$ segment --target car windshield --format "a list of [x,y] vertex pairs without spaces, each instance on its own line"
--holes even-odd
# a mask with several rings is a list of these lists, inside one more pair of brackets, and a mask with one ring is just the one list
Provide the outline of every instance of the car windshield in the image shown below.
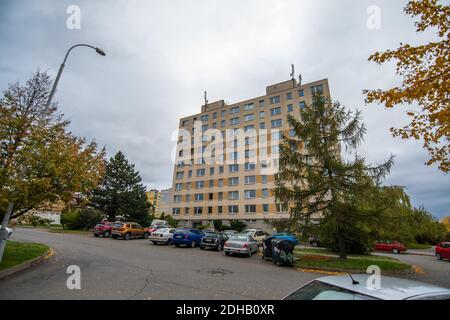
[[207,232],[206,231],[205,236],[212,237],[216,237],[218,234],[215,232]]
[[450,248],[450,243],[442,243],[441,246],[443,248]]
[[237,235],[232,236],[229,240],[232,241],[248,241],[248,237],[243,235],[239,236]]
[[355,292],[350,291],[339,287],[328,284],[323,283],[319,281],[314,281],[302,287],[295,291],[285,298],[285,300],[375,300],[375,298],[362,294]]

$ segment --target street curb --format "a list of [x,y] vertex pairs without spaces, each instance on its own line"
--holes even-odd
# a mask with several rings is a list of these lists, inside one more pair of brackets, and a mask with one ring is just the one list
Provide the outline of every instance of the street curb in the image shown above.
[[[315,273],[319,274],[332,275],[339,275],[351,273],[354,274],[366,274],[366,271],[362,270],[353,270],[347,269],[349,270],[329,268],[311,267],[294,267],[294,270],[302,272]],[[382,275],[400,275],[413,274],[417,273],[420,274],[424,274],[422,269],[415,266],[411,266],[411,268],[403,270],[392,270],[382,271]]]
[[49,259],[49,258],[55,254],[55,252],[51,247],[47,252],[42,255],[25,262],[2,271],[0,271],[0,280],[2,280],[7,277],[11,276],[17,273],[31,268],[38,265],[44,261]]

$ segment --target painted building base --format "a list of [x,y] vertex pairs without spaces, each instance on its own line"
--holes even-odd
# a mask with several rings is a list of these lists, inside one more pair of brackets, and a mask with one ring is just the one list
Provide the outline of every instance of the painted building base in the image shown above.
[[[272,233],[277,231],[273,223],[281,220],[277,220],[259,219],[251,220],[235,219],[244,222],[247,226],[247,228],[259,229],[268,233]],[[191,219],[176,219],[179,220],[179,227],[197,227],[201,225],[208,225],[214,229],[213,220]],[[231,220],[221,219],[223,225],[230,225]]]

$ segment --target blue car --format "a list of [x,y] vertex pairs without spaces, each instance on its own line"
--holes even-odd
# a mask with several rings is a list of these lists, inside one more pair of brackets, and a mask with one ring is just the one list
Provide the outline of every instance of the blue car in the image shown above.
[[289,233],[285,232],[280,232],[272,235],[273,238],[287,240],[291,241],[294,245],[297,245],[299,242],[295,236]]
[[181,245],[185,245],[189,246],[193,248],[199,245],[204,234],[202,231],[196,229],[190,228],[179,228],[181,229],[177,229],[173,235],[172,242],[177,248]]

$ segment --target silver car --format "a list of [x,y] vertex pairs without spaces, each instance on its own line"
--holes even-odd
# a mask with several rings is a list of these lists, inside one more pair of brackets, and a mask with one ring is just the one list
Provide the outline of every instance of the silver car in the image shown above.
[[258,251],[258,242],[252,237],[248,235],[241,234],[237,234],[230,237],[225,243],[223,248],[226,255],[235,254],[244,254],[250,257],[254,253]]
[[160,228],[153,232],[149,235],[149,241],[156,245],[161,243],[162,244],[166,244],[170,245],[172,244],[173,234],[174,233],[176,229],[174,228]]
[[373,275],[363,274],[357,275],[345,275],[321,277],[310,282],[286,296],[283,300],[446,300],[450,299],[450,290],[427,284],[409,280],[390,277],[385,276],[381,276],[380,285],[379,289],[368,284],[367,279]]

